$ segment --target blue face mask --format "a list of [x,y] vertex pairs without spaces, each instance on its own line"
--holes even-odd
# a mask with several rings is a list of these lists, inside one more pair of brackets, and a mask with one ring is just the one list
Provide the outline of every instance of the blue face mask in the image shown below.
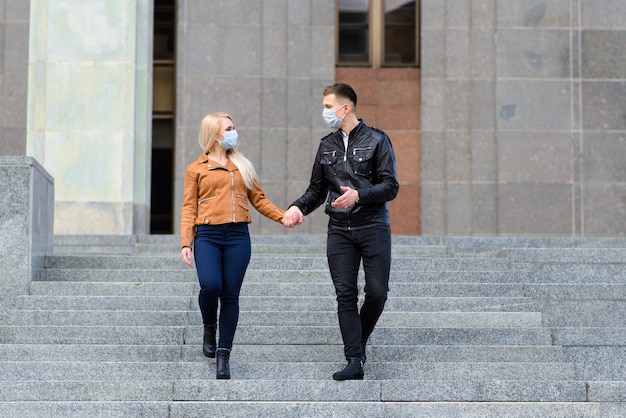
[[343,119],[345,116],[340,119],[336,117],[336,111],[342,107],[344,105],[342,105],[335,109],[324,109],[323,112],[323,117],[325,122],[328,127],[336,129],[340,128],[342,124]]
[[229,131],[225,131],[222,135],[223,135],[223,139],[222,141],[218,141],[219,145],[221,146],[226,150],[228,150],[234,148],[237,144],[238,136],[237,131],[234,129]]

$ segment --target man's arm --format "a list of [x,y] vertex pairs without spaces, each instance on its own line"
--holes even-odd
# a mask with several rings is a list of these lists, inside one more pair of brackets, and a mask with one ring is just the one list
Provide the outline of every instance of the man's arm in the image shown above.
[[397,195],[399,188],[399,184],[396,172],[396,167],[395,156],[390,139],[386,134],[379,143],[375,170],[376,174],[375,182],[371,187],[359,188],[358,191],[359,204],[378,203],[382,203],[393,200]]

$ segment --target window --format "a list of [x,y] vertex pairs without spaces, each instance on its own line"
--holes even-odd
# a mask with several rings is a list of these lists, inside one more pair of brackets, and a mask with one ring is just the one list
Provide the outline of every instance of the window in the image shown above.
[[338,19],[337,26],[337,63],[341,66],[403,67],[408,66],[419,66],[419,2],[414,0],[337,0]]

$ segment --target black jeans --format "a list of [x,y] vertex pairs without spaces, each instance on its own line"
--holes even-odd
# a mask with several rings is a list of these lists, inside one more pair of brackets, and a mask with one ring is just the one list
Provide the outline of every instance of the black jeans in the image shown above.
[[[327,246],[327,256],[330,270],[336,293],[339,324],[343,340],[346,359],[361,358],[361,344],[367,341],[383,311],[387,297],[391,258],[391,235],[389,227],[382,226],[350,231],[346,231],[335,229],[328,229]],[[358,291],[357,278],[361,260],[365,274],[364,302],[359,313],[358,306]]]

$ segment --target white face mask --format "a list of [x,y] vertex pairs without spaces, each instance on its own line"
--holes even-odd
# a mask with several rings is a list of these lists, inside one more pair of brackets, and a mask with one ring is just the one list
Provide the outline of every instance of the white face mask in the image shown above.
[[342,124],[343,118],[345,118],[345,114],[340,120],[336,115],[336,111],[344,105],[340,105],[337,109],[323,109],[323,117],[325,122],[328,127],[336,129],[340,128]]
[[224,139],[221,141],[218,140],[219,145],[223,147],[226,151],[227,150],[234,148],[237,144],[238,136],[237,132],[234,128],[233,130],[223,132],[222,134]]

